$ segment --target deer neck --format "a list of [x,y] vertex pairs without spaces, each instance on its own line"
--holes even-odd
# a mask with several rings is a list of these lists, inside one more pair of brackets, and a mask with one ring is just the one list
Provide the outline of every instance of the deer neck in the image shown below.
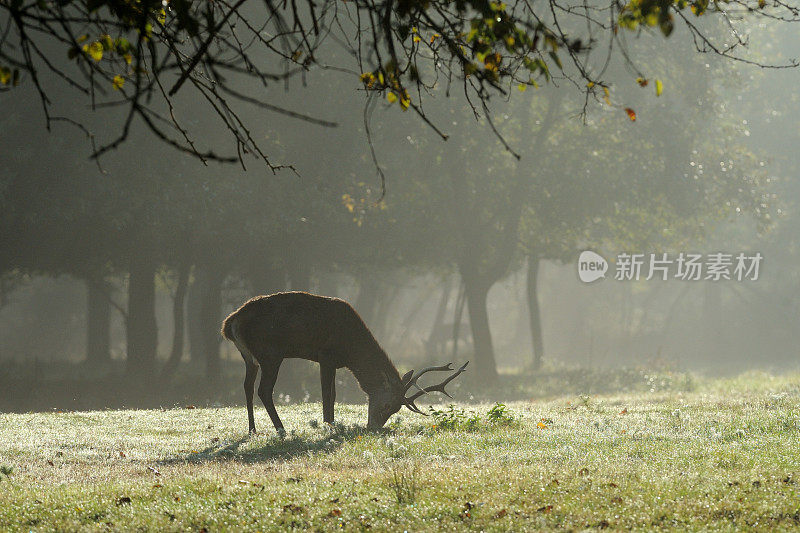
[[369,358],[358,358],[352,362],[347,366],[358,382],[361,388],[368,396],[378,392],[392,391],[392,390],[402,386],[399,374],[397,370],[385,354],[386,353],[380,352],[381,357]]

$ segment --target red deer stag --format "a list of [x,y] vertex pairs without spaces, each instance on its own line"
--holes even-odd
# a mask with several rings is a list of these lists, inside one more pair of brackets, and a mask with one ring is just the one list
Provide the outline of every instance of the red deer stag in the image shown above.
[[[451,371],[452,363],[408,372],[401,378],[397,370],[354,309],[346,302],[337,298],[319,296],[303,292],[284,292],[250,299],[224,320],[221,334],[236,345],[246,364],[246,374],[244,383],[250,432],[255,433],[253,406],[254,385],[259,365],[262,371],[258,392],[276,429],[283,433],[283,426],[273,402],[272,395],[281,362],[286,358],[301,358],[320,363],[324,423],[334,423],[335,373],[338,368],[346,367],[353,373],[363,391],[368,395],[368,428],[379,428],[404,405],[416,413],[424,414],[413,402],[422,395],[434,391],[450,396],[445,390],[445,386],[465,370],[467,362],[439,384],[424,388],[417,386],[417,380],[428,371]],[[420,389],[409,396],[405,394],[413,387]]]

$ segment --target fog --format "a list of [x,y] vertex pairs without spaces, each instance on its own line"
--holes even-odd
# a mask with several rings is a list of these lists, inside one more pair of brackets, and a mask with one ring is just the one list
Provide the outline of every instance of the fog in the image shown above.
[[[219,337],[221,320],[252,296],[293,289],[342,298],[353,305],[395,364],[406,369],[433,362],[472,360],[472,380],[512,374],[531,376],[558,368],[656,368],[727,374],[755,368],[779,372],[797,368],[800,336],[798,246],[800,182],[797,173],[800,139],[796,69],[768,70],[695,51],[687,35],[677,29],[670,39],[645,35],[630,39],[632,57],[654,74],[643,88],[619,58],[610,64],[611,104],[589,99],[565,78],[490,100],[492,123],[476,116],[463,96],[440,87],[424,100],[431,122],[450,137],[446,140],[416,115],[364,94],[357,77],[321,68],[266,89],[271,102],[338,125],[327,127],[241,103],[239,107],[272,163],[294,166],[273,172],[254,157],[245,165],[204,163],[162,144],[139,125],[126,143],[94,162],[86,135],[65,123],[46,132],[37,94],[31,90],[0,91],[0,410],[97,408],[192,403],[240,403],[244,364],[235,346]],[[201,106],[195,93],[185,92],[176,100],[176,110],[201,136],[203,147],[226,153],[237,150],[224,128]],[[96,138],[114,138],[122,115],[113,109],[91,110],[66,89],[51,95],[56,108],[80,112]],[[319,397],[317,370],[303,361],[285,362],[275,392],[294,400]],[[709,254],[731,254],[726,280],[676,279],[680,253]],[[769,26],[751,31],[751,46],[771,59],[794,56],[800,44],[794,29]],[[593,250],[608,262],[605,278],[585,283],[578,275],[580,253]],[[616,279],[620,254],[644,254],[640,279]],[[736,280],[736,255],[761,256],[758,272]],[[670,257],[669,280],[648,276],[650,255]],[[349,374],[340,371],[344,401],[363,401]],[[161,373],[170,358],[178,364],[168,377]],[[655,78],[663,83],[663,94],[655,96]]]

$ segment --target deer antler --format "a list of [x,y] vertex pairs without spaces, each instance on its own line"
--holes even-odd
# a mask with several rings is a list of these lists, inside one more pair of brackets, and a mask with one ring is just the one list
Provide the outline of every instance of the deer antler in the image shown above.
[[428,367],[423,369],[411,376],[408,382],[405,386],[407,391],[411,386],[415,386],[420,390],[409,397],[404,398],[404,405],[414,412],[425,415],[415,404],[414,401],[421,396],[430,392],[440,392],[449,398],[453,397],[445,390],[445,386],[463,372],[464,372],[470,361],[467,361],[457,370],[441,383],[424,388],[420,388],[416,383],[420,376],[429,371],[437,371],[452,370],[452,363],[436,367]]
[[[416,386],[418,389],[422,390],[417,384],[417,380],[423,375],[428,372],[433,371],[448,371],[453,370],[452,366],[452,362],[445,365],[439,366],[433,366],[424,368],[418,371],[413,373],[407,381],[404,380],[404,392],[408,392],[408,391],[412,386]],[[408,373],[405,375],[408,376]]]

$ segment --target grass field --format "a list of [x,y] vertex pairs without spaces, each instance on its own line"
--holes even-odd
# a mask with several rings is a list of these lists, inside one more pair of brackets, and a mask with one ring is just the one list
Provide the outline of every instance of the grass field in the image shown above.
[[247,438],[245,408],[191,408],[0,415],[0,530],[148,529],[153,530],[280,530],[291,528],[322,530],[459,530],[516,531],[542,529],[670,529],[771,530],[800,528],[800,375],[784,376],[751,373],[727,380],[692,379],[690,387],[517,402],[498,407],[488,403],[435,406],[439,413],[427,418],[404,411],[381,433],[365,432],[365,406],[337,406],[338,427],[322,427],[320,404],[278,406],[289,434],[283,439],[275,434],[262,407],[256,414],[261,434]]

